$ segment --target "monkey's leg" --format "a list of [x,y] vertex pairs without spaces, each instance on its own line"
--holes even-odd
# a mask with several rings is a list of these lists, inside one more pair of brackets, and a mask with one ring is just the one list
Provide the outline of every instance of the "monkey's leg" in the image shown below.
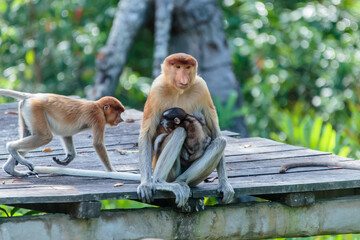
[[[24,128],[25,125],[32,134],[18,140],[7,143],[7,149],[12,156],[19,163],[28,167],[30,171],[34,171],[34,167],[32,163],[26,160],[19,152],[26,152],[36,148],[40,147],[49,143],[52,139],[52,135],[44,112],[40,105],[34,105],[34,108],[31,103],[25,102],[20,103],[19,113],[22,123],[19,119],[20,128]],[[28,123],[32,125],[29,128]],[[36,117],[34,120],[34,114]]]
[[23,165],[24,165],[29,168],[30,172],[34,170],[34,166],[31,162],[26,160],[20,153],[29,151],[45,145],[51,141],[51,139],[47,138],[42,138],[38,136],[29,136],[22,139],[15,141],[7,143],[7,149],[12,156],[16,159],[16,161]]
[[160,155],[155,168],[153,176],[154,188],[156,190],[165,191],[169,191],[173,193],[176,197],[175,202],[179,208],[180,207],[184,206],[188,199],[190,195],[190,188],[186,183],[182,182],[165,182],[169,178],[175,179],[175,174],[180,174],[180,152],[186,137],[186,132],[181,126],[172,132],[166,139],[167,142],[163,150]]
[[179,127],[169,134],[164,142],[165,146],[162,151],[157,162],[153,175],[153,180],[155,183],[160,182],[165,182],[179,155],[183,145],[183,143],[186,137],[186,132],[183,127]]
[[[14,158],[10,155],[8,158],[8,159],[3,166],[4,171],[9,174],[16,177],[22,177],[37,174],[33,171],[27,172],[24,172],[16,171],[15,168],[18,163],[15,158]],[[21,112],[19,109],[19,121],[18,119],[19,125],[19,134],[20,138],[23,138],[31,135],[31,134],[27,126],[26,126],[21,114]],[[25,151],[23,152],[19,152],[20,155],[25,156],[27,152]]]
[[225,166],[225,160],[223,154],[226,144],[226,139],[222,137],[217,137],[219,138],[214,139],[207,148],[203,156],[198,159],[183,173],[174,181],[177,182],[184,182],[191,186],[195,186],[204,180],[208,176],[210,175],[215,168],[217,168],[219,181],[219,186],[218,191],[223,194],[223,201],[227,203],[231,200],[234,194],[234,191],[232,187],[228,182]]
[[76,155],[76,151],[73,143],[73,139],[72,136],[68,136],[66,137],[62,137],[62,142],[67,156],[66,157],[64,160],[61,160],[55,157],[53,157],[53,159],[57,164],[66,166],[67,165],[74,159]]
[[226,145],[226,141],[223,137],[219,137],[214,139],[208,147],[202,157],[193,162],[191,166],[175,180],[177,181],[186,182],[191,186],[195,186],[201,182],[212,173],[219,163],[223,154]]

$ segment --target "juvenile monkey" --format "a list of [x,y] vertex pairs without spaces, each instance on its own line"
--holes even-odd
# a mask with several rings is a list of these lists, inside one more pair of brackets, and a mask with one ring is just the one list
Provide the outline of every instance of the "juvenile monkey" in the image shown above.
[[[216,167],[218,174],[219,185],[218,191],[222,196],[222,202],[229,203],[234,195],[234,191],[227,178],[224,155],[224,151],[226,144],[226,139],[221,136],[217,114],[205,81],[197,75],[197,62],[195,58],[187,54],[181,53],[169,55],[162,64],[162,74],[157,77],[153,83],[147,100],[145,104],[143,117],[139,140],[139,155],[141,179],[141,183],[138,187],[137,192],[140,199],[145,202],[152,202],[154,191],[171,191],[175,196],[175,202],[179,208],[185,205],[190,195],[190,186],[195,186],[204,180]],[[180,153],[186,138],[186,132],[183,127],[177,128],[165,137],[166,144],[160,153],[152,174],[153,145],[158,135],[162,134],[160,122],[163,111],[174,107],[182,108],[186,112],[194,115],[201,114],[204,118],[206,126],[209,130],[209,135],[211,138],[211,142],[202,156],[190,164],[186,170],[181,168],[181,162]]]
[[292,168],[305,167],[321,166],[328,167],[330,166],[343,168],[345,169],[360,170],[360,164],[349,163],[336,161],[321,161],[317,162],[313,161],[304,162],[297,162],[285,164],[280,167],[279,173],[286,173],[286,171]]
[[172,108],[167,110],[162,114],[162,118],[160,123],[164,128],[166,132],[159,135],[156,139],[154,143],[154,151],[153,168],[155,167],[157,159],[161,152],[165,146],[163,143],[164,138],[166,137],[174,130],[178,127],[183,127],[186,132],[186,138],[183,147],[181,151],[181,165],[187,167],[194,161],[202,156],[205,151],[206,147],[210,144],[211,139],[209,135],[207,127],[205,126],[205,122],[203,118],[193,116],[186,113],[183,109],[179,108]]
[[[109,171],[115,171],[109,160],[104,143],[104,133],[105,125],[115,126],[123,121],[120,114],[125,111],[125,107],[115,97],[104,97],[95,102],[85,100],[75,99],[60,95],[45,93],[34,94],[2,89],[0,89],[0,95],[8,96],[20,100],[19,105],[19,127],[20,139],[7,143],[7,149],[10,155],[3,168],[8,174],[18,177],[22,177],[32,175],[37,175],[33,164],[24,158],[25,154],[29,151],[47,144],[52,140],[53,134],[61,136],[66,155],[66,159],[60,160],[54,157],[53,159],[57,164],[66,165],[70,163],[76,156],[76,151],[73,144],[72,136],[81,131],[92,128],[93,132],[93,145],[106,170]],[[28,172],[22,172],[15,170],[15,166],[19,163],[26,166],[29,170]],[[63,169],[60,173],[67,174],[65,169]],[[42,169],[47,167],[40,167]]]

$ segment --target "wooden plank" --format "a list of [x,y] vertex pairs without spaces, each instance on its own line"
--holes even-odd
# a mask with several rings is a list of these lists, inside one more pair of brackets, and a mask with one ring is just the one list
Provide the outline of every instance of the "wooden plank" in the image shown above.
[[[229,179],[235,189],[237,195],[267,195],[327,191],[333,191],[339,189],[357,189],[360,182],[360,175],[357,170],[330,169],[323,167],[300,168],[291,170],[286,174],[279,174],[278,169],[282,164],[297,161],[314,161],[329,160],[352,161],[351,159],[343,158],[327,153],[281,143],[272,140],[255,137],[251,138],[233,138],[236,134],[226,131],[222,133],[226,138],[228,143],[225,150]],[[137,199],[136,189],[139,182],[113,180],[51,175],[42,175],[38,178],[32,177],[20,179],[13,178],[0,170],[0,203],[12,204],[57,203],[64,203],[124,198],[129,199]],[[107,128],[105,141],[111,161],[118,171],[138,173],[139,169],[137,141],[141,122],[142,112],[127,109],[125,118],[134,119],[133,123],[121,123],[118,127]],[[76,135],[74,139],[78,154],[77,158],[67,166],[73,168],[102,170],[103,166],[92,146],[92,131],[86,131]],[[9,110],[16,110],[16,103],[0,105],[0,119],[3,123],[0,127],[1,136],[0,141],[0,164],[4,163],[8,156],[5,146],[6,142],[18,139],[17,128],[17,115],[2,113]],[[52,157],[64,158],[64,153],[59,138],[55,138],[52,142],[42,148],[30,152],[26,157],[36,165],[45,166],[58,166],[52,161]],[[192,189],[192,197],[197,198],[217,196],[218,179],[211,182],[203,183]],[[172,194],[164,192],[156,192],[155,199],[163,199],[174,198]],[[51,148],[52,152],[41,152],[46,148]],[[121,187],[113,187],[120,182],[125,184]],[[215,170],[210,177],[218,176]],[[19,170],[26,170],[24,166],[19,166]]]

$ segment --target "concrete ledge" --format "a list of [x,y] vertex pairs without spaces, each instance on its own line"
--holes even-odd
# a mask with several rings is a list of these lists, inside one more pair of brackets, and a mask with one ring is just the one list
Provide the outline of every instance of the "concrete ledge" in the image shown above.
[[152,208],[133,210],[121,210],[103,211],[98,219],[72,219],[68,215],[58,214],[52,214],[41,216],[31,216],[7,218],[0,218],[0,239],[5,240],[36,238],[37,240],[50,239],[66,240],[71,239],[134,239],[151,238],[174,239],[259,239],[265,238],[307,236],[329,234],[360,233],[360,196],[349,197],[318,201],[314,205],[303,207],[289,207],[279,203],[273,202],[246,203],[227,206],[208,207],[205,211],[193,213],[181,213],[165,208]]

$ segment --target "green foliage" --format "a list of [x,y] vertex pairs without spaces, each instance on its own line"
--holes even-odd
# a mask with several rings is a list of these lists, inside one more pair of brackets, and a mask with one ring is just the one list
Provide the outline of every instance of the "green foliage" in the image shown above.
[[295,145],[299,145],[313,149],[333,153],[345,157],[349,155],[350,147],[345,144],[344,139],[344,135],[341,131],[336,132],[330,123],[325,123],[321,117],[317,116],[312,116],[313,114],[304,115],[302,111],[303,106],[299,104],[294,107],[293,111],[286,110],[280,111],[273,111],[269,114],[280,131],[280,133],[271,132],[270,137],[275,140],[284,142]]
[[228,101],[224,104],[222,104],[219,98],[215,96],[214,103],[216,107],[219,120],[219,124],[221,129],[226,129],[230,127],[234,124],[234,118],[239,117],[245,114],[246,112],[246,108],[236,109],[236,102],[238,98],[238,93],[234,92],[232,92],[229,96]]
[[348,113],[344,102],[356,99],[354,89],[360,85],[357,79],[360,72],[360,53],[359,49],[360,39],[359,25],[360,21],[360,2],[347,0],[341,1],[264,1],[229,0],[221,2],[224,12],[225,26],[233,56],[235,75],[241,80],[245,101],[245,105],[249,111],[246,117],[247,123],[252,135],[267,137],[271,131],[275,131],[277,127],[270,118],[268,112],[278,109],[289,109],[297,102],[301,102],[304,106],[304,112],[313,109],[317,114],[337,128],[339,124],[345,122],[344,118]]
[[347,140],[352,151],[351,156],[358,159],[360,158],[360,109],[360,105],[357,100],[357,102],[352,102],[348,101],[347,105],[350,111],[350,116],[345,124],[344,131],[346,135]]
[[118,95],[122,102],[126,106],[130,106],[137,109],[142,110],[146,100],[146,96],[147,96],[150,90],[152,80],[149,78],[143,77],[139,74],[135,72],[130,68],[125,68],[121,76],[120,75],[119,85],[115,94],[117,97]]
[[121,199],[119,200],[102,200],[102,209],[133,209],[149,207],[156,207],[156,206],[131,200],[125,199]]
[[8,217],[19,216],[34,215],[45,214],[42,212],[31,210],[29,210],[21,208],[15,207],[11,207],[4,205],[0,205],[0,217]]
[[45,91],[66,94],[82,94],[84,87],[93,81],[95,55],[98,49],[105,44],[112,22],[118,0],[99,2],[87,0],[77,1],[70,0],[54,1],[50,0],[36,1],[19,0],[9,1],[1,1],[0,10],[0,73],[0,87],[22,89],[26,91]]

